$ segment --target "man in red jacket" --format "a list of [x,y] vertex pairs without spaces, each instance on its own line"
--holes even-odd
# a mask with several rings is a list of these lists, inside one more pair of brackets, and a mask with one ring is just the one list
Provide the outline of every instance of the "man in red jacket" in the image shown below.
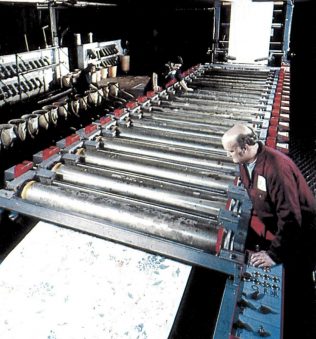
[[[245,125],[237,124],[230,129],[222,136],[222,143],[224,148],[235,163],[239,164],[241,182],[246,189],[253,204],[252,219],[247,239],[246,248],[254,252],[250,258],[250,264],[259,267],[269,267],[281,262],[285,267],[285,305],[293,308],[288,318],[289,324],[293,321],[301,335],[304,331],[298,323],[301,315],[305,313],[309,316],[313,293],[313,285],[312,274],[316,265],[316,200],[301,172],[290,158],[277,150],[266,146],[259,142],[254,131]],[[287,295],[292,303],[286,303]],[[308,334],[299,337],[309,338]],[[259,247],[261,251],[256,251]]]

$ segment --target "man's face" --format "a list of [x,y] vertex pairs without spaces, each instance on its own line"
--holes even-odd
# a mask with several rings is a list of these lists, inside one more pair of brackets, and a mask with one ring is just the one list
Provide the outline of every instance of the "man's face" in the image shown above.
[[229,157],[231,157],[233,162],[236,163],[244,163],[248,161],[247,153],[247,149],[243,149],[236,143],[238,142],[224,141],[223,142],[223,146],[224,150],[226,150],[228,158]]

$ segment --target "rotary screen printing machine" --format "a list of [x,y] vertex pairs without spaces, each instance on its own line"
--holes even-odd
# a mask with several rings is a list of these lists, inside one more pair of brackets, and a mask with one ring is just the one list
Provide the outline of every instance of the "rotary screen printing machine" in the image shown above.
[[[288,110],[289,82],[288,68],[283,64],[281,68],[253,67],[236,64],[207,64],[194,66],[183,74],[195,92],[180,94],[177,82],[170,82],[165,90],[158,93],[148,92],[146,96],[135,97],[122,107],[106,113],[99,119],[34,155],[32,161],[27,160],[5,170],[5,186],[0,193],[0,207],[103,239],[112,240],[117,247],[121,244],[147,252],[156,254],[190,266],[200,266],[223,274],[227,277],[213,332],[213,338],[244,338],[265,337],[278,338],[282,336],[282,266],[277,266],[267,270],[257,269],[247,265],[247,254],[244,246],[251,213],[251,204],[244,189],[238,185],[238,174],[221,146],[221,136],[225,130],[237,122],[247,123],[256,129],[260,140],[287,153],[289,111]],[[102,99],[89,102],[88,106],[94,110],[102,106]]]

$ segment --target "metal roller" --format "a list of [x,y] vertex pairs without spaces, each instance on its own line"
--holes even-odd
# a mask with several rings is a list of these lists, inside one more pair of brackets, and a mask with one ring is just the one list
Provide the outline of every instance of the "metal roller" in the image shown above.
[[208,74],[204,74],[200,76],[195,79],[200,79],[204,81],[209,81],[215,83],[222,83],[226,85],[244,85],[248,87],[252,87],[250,86],[256,87],[264,85],[271,82],[273,78],[269,77],[256,78],[252,77],[224,76],[220,75]]
[[190,127],[179,124],[175,124],[174,123],[172,127],[171,124],[167,124],[161,123],[147,119],[137,120],[133,121],[133,127],[138,127],[143,129],[147,129],[157,131],[164,133],[170,133],[172,137],[174,135],[181,136],[186,136],[190,138],[192,137],[194,138],[196,137],[201,140],[207,140],[217,145],[219,145],[221,141],[221,135],[215,135],[206,130],[205,131],[194,129],[190,129]]
[[243,108],[241,109],[253,109],[257,108],[262,107],[262,104],[261,104],[258,99],[256,102],[251,103],[246,101],[247,100],[241,101],[242,100],[238,101],[227,100],[225,101],[217,99],[210,99],[202,98],[204,99],[196,98],[192,97],[188,98],[180,96],[181,97],[175,97],[173,101],[176,104],[180,103],[181,104],[190,103],[188,104],[197,105],[206,105],[212,107],[224,107],[228,109],[232,108],[241,107]]
[[[154,136],[171,139],[169,140],[174,141],[185,141],[195,143],[199,143],[216,147],[221,146],[221,136],[201,131],[193,131],[188,129],[183,126],[183,129],[177,128],[172,128],[168,126],[159,126],[154,123],[149,122],[148,120],[143,122],[142,120],[138,121],[137,120],[133,122],[133,126],[130,130],[147,134],[149,133]],[[119,133],[122,137],[121,129],[120,128]]]
[[201,213],[206,216],[216,219],[220,208],[225,207],[225,203],[219,203],[208,194],[209,200],[199,197],[202,193],[197,190],[194,190],[189,187],[180,187],[176,185],[149,180],[142,178],[129,177],[126,175],[113,174],[112,176],[107,176],[94,173],[89,173],[87,168],[71,167],[63,165],[59,163],[52,169],[57,173],[57,178],[65,182],[86,187],[91,187],[98,190],[122,195],[161,205],[171,206],[189,211],[192,213]]
[[217,101],[225,103],[237,103],[242,104],[249,105],[251,104],[255,106],[256,105],[260,102],[260,96],[252,97],[239,96],[223,95],[221,95],[221,93],[214,94],[216,93],[211,94],[211,93],[207,94],[190,92],[184,92],[178,97],[180,98],[184,98],[188,100],[201,100],[201,102],[207,102],[211,104],[212,104],[213,101]]
[[211,75],[204,75],[200,77],[199,78],[199,79],[208,80],[206,81],[211,81],[214,83],[221,83],[230,85],[233,84],[245,84],[246,86],[250,86],[254,87],[264,85],[272,81],[268,78],[260,78],[262,79],[255,78],[235,77],[231,76]]
[[194,150],[190,149],[185,150],[156,144],[147,144],[141,141],[129,140],[118,138],[114,140],[104,137],[102,140],[102,149],[113,151],[118,151],[153,157],[154,158],[159,158],[180,163],[184,163],[217,170],[233,175],[235,173],[236,167],[227,156],[223,156],[218,154],[212,156],[208,154],[197,154]]
[[[120,146],[119,146],[121,142],[125,144],[135,145],[136,149],[137,147],[141,148],[142,146],[153,147],[158,150],[160,150],[166,153],[173,152],[177,153],[178,152],[186,156],[193,156],[193,155],[205,160],[217,160],[225,162],[227,161],[227,153],[220,149],[214,149],[213,153],[210,149],[205,150],[187,146],[181,146],[173,145],[165,143],[153,142],[147,142],[146,140],[138,139],[134,139],[121,137],[114,139],[117,146],[117,150],[120,151]],[[110,143],[112,138],[105,138]],[[140,150],[139,154],[142,154]],[[231,163],[230,161],[230,165],[234,165]]]
[[184,192],[189,196],[194,196],[192,197],[213,201],[220,204],[222,207],[227,204],[227,196],[226,192],[210,190],[206,188],[200,187],[193,187],[189,184],[173,182],[173,181],[149,176],[145,174],[127,172],[121,169],[101,167],[97,165],[90,164],[78,162],[76,165],[77,168],[82,168],[86,172],[111,178],[118,178],[121,180],[128,182],[138,182],[143,183],[150,186],[162,188],[170,187],[170,190],[183,194]]
[[223,124],[222,119],[226,119],[226,120],[230,119],[236,121],[251,121],[257,117],[258,113],[251,114],[240,114],[232,112],[217,113],[213,114],[212,112],[190,111],[191,110],[186,111],[182,109],[178,109],[173,111],[171,107],[167,109],[160,110],[153,110],[152,114],[156,113],[160,116],[175,117],[181,117],[188,121],[208,123],[212,123],[216,124],[221,125]]
[[200,169],[192,167],[172,163],[162,162],[161,159],[155,160],[142,159],[139,157],[128,155],[118,154],[107,152],[96,152],[86,151],[82,153],[85,163],[117,169],[129,172],[138,173],[145,175],[161,178],[174,182],[182,182],[190,186],[197,186],[206,189],[214,190],[223,192],[227,192],[228,186],[234,181],[234,176],[225,175],[225,174],[213,171]]
[[242,83],[231,83],[223,81],[212,81],[210,77],[210,79],[197,78],[192,80],[193,81],[189,84],[199,85],[202,87],[221,89],[224,91],[230,90],[233,92],[240,92],[238,91],[253,93],[251,94],[258,93],[266,88],[270,88],[271,84],[267,83],[263,83],[259,85],[254,85]]
[[262,66],[253,68],[249,68],[248,66],[244,68],[240,66],[239,64],[237,69],[234,67],[229,67],[232,65],[227,64],[226,67],[222,67],[222,64],[219,68],[217,65],[212,65],[212,67],[208,68],[205,69],[205,73],[214,75],[232,77],[232,76],[242,78],[265,78],[274,74],[275,72],[269,68],[262,68]]
[[174,112],[170,111],[170,114],[168,111],[162,112],[154,111],[150,113],[144,113],[144,117],[151,117],[152,120],[166,122],[176,122],[189,125],[190,126],[201,126],[207,128],[207,127],[216,129],[218,128],[222,131],[226,131],[230,127],[237,123],[243,122],[247,123],[251,123],[256,119],[252,116],[248,117],[240,117],[234,118],[234,116],[225,114],[220,116],[220,120],[218,116],[209,116],[207,117],[199,115],[194,114],[187,116],[187,112],[180,112],[182,111]]
[[238,70],[219,68],[213,68],[215,67],[208,69],[205,70],[204,74],[207,75],[226,77],[233,77],[244,78],[248,79],[248,78],[252,79],[256,78],[261,79],[265,79],[269,77],[273,77],[275,73],[274,71],[268,70],[258,70],[260,69],[252,70],[241,69],[239,68]]
[[229,107],[228,105],[224,105],[214,104],[208,106],[200,105],[188,102],[166,101],[162,101],[161,104],[162,107],[166,107],[170,109],[178,109],[180,108],[185,111],[195,112],[195,111],[201,114],[205,113],[210,114],[208,113],[217,114],[227,113],[238,114],[244,114],[253,115],[257,114],[258,109],[254,108],[246,108],[242,106],[238,107]]
[[224,80],[222,81],[231,82],[238,81],[242,82],[255,83],[263,83],[269,81],[273,81],[273,80],[275,76],[274,74],[262,74],[261,76],[257,76],[254,74],[243,75],[239,74],[225,74],[210,72],[212,73],[206,72],[201,76],[201,78],[208,79],[213,79],[219,81]]
[[144,208],[128,203],[123,206],[113,199],[105,198],[82,192],[52,186],[48,186],[32,181],[27,184],[21,193],[22,199],[32,203],[58,211],[65,211],[72,213],[103,220],[106,222],[110,222],[122,227],[126,227],[138,231],[147,233],[199,248],[211,252],[216,252],[216,243],[221,242],[225,239],[219,239],[219,229],[215,226],[207,222],[203,222],[199,219],[193,216],[189,218],[175,211],[171,213],[148,207]]
[[197,88],[194,92],[190,93],[185,93],[185,96],[189,96],[192,94],[196,94],[197,96],[201,95],[202,97],[205,96],[205,97],[210,96],[218,96],[222,98],[231,98],[237,100],[246,99],[253,100],[257,100],[257,99],[262,97],[263,93],[253,94],[247,92],[242,93],[238,92],[236,93],[229,91],[227,92],[215,89],[201,89]]
[[150,131],[137,127],[131,128],[119,128],[119,136],[121,137],[141,140],[166,144],[177,146],[189,147],[207,151],[214,151],[224,155],[227,153],[223,151],[220,142],[216,144],[211,142],[207,142],[203,141],[199,138],[189,138],[182,135],[173,134],[169,133],[164,133],[156,131]]
[[231,81],[225,81],[225,80],[209,78],[209,79],[204,78],[200,78],[199,81],[206,82],[210,82],[211,86],[218,87],[234,88],[238,89],[240,88],[245,90],[243,91],[247,91],[249,89],[259,90],[263,88],[271,86],[271,84],[267,82],[263,81],[259,83],[260,82],[242,81],[237,81],[239,80],[234,81],[230,80]]
[[153,119],[154,113],[149,116],[146,115],[140,120],[133,121],[133,126],[156,129],[165,128],[169,128],[173,130],[183,130],[187,132],[197,133],[201,133],[202,139],[205,133],[213,135],[213,137],[221,138],[227,128],[221,128],[218,126],[213,126],[209,124],[187,123],[183,123],[183,121],[179,121],[175,119],[170,119],[169,121],[165,121],[157,119]]
[[210,83],[212,82],[195,79],[190,83],[190,87],[214,88],[221,89],[219,90],[225,91],[229,91],[233,93],[242,93],[246,92],[260,95],[260,94],[268,89],[268,86],[263,86],[259,88],[248,87],[246,90],[244,86],[227,86],[219,84],[214,84]]
[[232,74],[223,74],[214,72],[209,74],[210,73],[206,72],[202,76],[206,78],[217,79],[223,79],[227,81],[241,81],[258,82],[262,82],[268,80],[272,78],[272,76],[268,74],[263,74],[259,76],[252,75]]
[[206,94],[195,91],[193,92],[184,92],[179,94],[179,96],[175,97],[175,101],[192,100],[198,103],[211,105],[215,102],[218,102],[223,105],[223,104],[232,105],[230,106],[238,105],[255,106],[259,104],[261,96],[259,95],[253,96],[235,95],[231,95],[223,94],[223,92],[212,93]]
[[222,64],[218,65],[216,64],[212,64],[214,65],[210,65],[210,67],[206,68],[206,72],[211,72],[215,74],[224,74],[229,75],[236,74],[239,76],[262,76],[262,75],[274,73],[271,69],[264,66],[258,65],[245,65],[245,67],[244,68],[241,64],[237,65],[228,64],[224,65]]

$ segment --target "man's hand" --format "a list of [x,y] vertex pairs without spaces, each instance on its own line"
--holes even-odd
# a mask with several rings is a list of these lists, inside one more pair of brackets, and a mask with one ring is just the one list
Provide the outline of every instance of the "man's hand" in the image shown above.
[[257,267],[270,267],[276,264],[270,257],[267,253],[266,251],[261,251],[252,254],[250,260],[250,265]]

